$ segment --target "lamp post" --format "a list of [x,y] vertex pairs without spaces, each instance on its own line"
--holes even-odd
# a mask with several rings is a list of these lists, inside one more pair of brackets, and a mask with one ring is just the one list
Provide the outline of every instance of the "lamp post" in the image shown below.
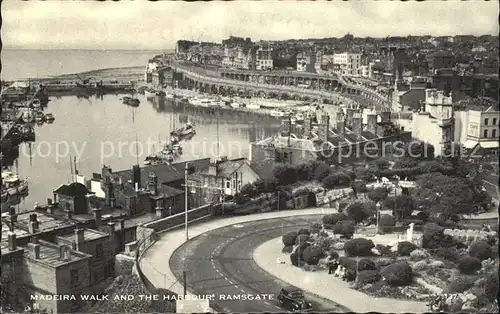
[[377,202],[376,205],[376,219],[377,231],[377,235],[380,231],[380,226],[379,228],[380,218],[380,210],[381,206],[380,202]]

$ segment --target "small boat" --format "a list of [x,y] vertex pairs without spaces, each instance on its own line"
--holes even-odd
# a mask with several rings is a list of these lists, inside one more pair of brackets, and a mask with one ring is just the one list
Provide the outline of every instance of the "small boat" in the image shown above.
[[184,127],[177,130],[171,132],[171,135],[176,136],[179,138],[185,137],[195,133],[194,127],[189,123],[186,123]]
[[140,103],[140,101],[139,99],[127,96],[126,96],[122,98],[123,103],[134,107],[138,107]]
[[34,117],[35,121],[40,122],[44,121],[45,117],[45,114],[41,111],[37,111],[36,113],[35,111],[35,115]]
[[55,119],[54,115],[51,113],[46,113],[45,116],[45,120],[48,121],[54,121]]
[[8,171],[2,171],[2,196],[6,193],[11,196],[21,194],[25,192],[28,188],[28,182],[29,181],[20,179],[18,175],[14,175],[12,172]]
[[148,88],[144,90],[144,93],[147,98],[155,97],[156,95],[156,91],[154,89]]
[[173,145],[173,151],[177,153],[178,154],[182,154],[182,146],[180,144],[177,144]]
[[163,91],[159,90],[161,91],[156,91],[156,96],[166,96],[167,94]]

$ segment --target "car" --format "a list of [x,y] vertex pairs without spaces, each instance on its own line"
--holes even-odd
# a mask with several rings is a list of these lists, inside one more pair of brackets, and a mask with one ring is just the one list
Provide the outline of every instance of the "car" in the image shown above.
[[305,298],[303,290],[297,287],[293,286],[287,286],[282,288],[277,298],[280,305],[281,306],[286,309],[293,312],[299,312],[303,313],[312,311],[312,307],[311,303],[307,302]]

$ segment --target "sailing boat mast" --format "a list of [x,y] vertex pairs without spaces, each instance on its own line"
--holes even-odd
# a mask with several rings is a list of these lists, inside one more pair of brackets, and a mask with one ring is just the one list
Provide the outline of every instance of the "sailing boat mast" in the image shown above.
[[70,164],[71,180],[69,181],[74,182],[74,175],[73,164],[71,154],[70,157]]
[[136,136],[136,161],[138,166],[139,164],[139,158],[138,147],[138,143],[137,134]]

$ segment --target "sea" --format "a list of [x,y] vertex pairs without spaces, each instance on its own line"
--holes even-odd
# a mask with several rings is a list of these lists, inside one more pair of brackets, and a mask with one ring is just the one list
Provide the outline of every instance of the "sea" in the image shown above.
[[[33,209],[34,204],[45,204],[47,200],[61,184],[67,184],[73,180],[71,175],[75,160],[79,174],[89,179],[95,173],[100,173],[103,165],[109,166],[114,170],[130,169],[133,165],[139,163],[142,167],[145,157],[161,150],[168,139],[171,131],[182,126],[188,122],[194,125],[196,133],[191,139],[182,142],[183,154],[175,161],[185,161],[201,158],[215,158],[222,155],[231,158],[249,157],[249,143],[278,134],[280,122],[270,117],[234,111],[217,111],[192,107],[176,101],[162,97],[147,98],[143,95],[134,95],[140,99],[140,106],[136,108],[123,104],[121,99],[124,95],[109,95],[81,97],[73,96],[51,96],[45,112],[51,112],[56,119],[53,123],[33,124],[36,136],[35,142],[23,143],[19,146],[19,156],[6,165],[13,172],[29,180],[29,194],[24,198],[20,199],[13,204],[19,212]],[[68,51],[64,53],[60,51],[46,52],[23,51],[15,55],[2,52],[2,61],[10,59],[5,65],[7,70],[4,79],[17,79],[25,77],[54,75],[88,71],[104,68],[139,66],[159,52],[136,52]],[[61,68],[61,64],[68,64],[68,67]],[[25,63],[34,65],[29,67]]]

